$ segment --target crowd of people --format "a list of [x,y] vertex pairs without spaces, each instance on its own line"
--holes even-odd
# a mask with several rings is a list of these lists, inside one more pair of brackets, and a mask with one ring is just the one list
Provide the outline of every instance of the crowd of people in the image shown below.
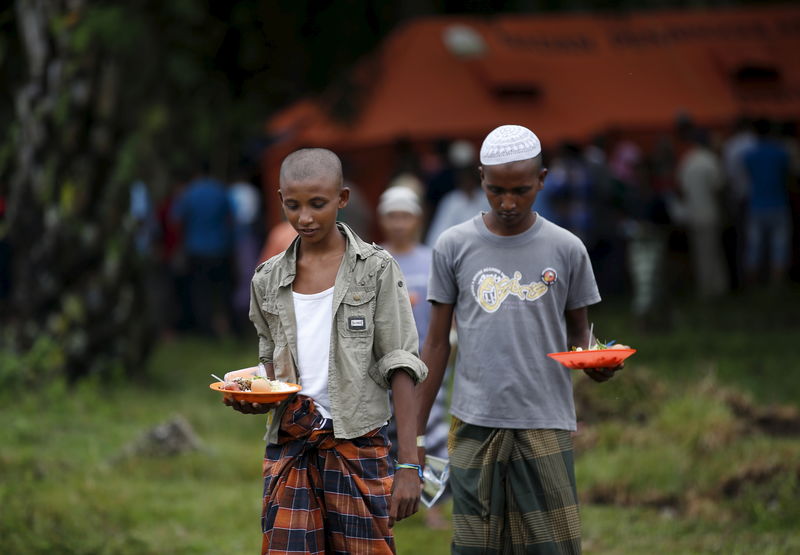
[[[534,209],[550,221],[575,233],[587,246],[602,295],[630,297],[633,312],[644,327],[669,324],[663,309],[667,298],[686,293],[708,301],[733,291],[784,283],[798,267],[798,228],[800,201],[800,149],[794,124],[740,117],[728,132],[700,128],[687,117],[678,119],[674,133],[639,141],[609,133],[584,144],[566,142],[543,153],[548,173]],[[297,234],[285,220],[265,231],[262,191],[242,173],[228,185],[200,170],[154,208],[154,229],[145,234],[162,264],[159,307],[169,307],[162,325],[171,330],[219,334],[250,331],[247,319],[249,283],[256,265],[286,248]],[[489,209],[479,181],[476,145],[464,139],[440,143],[432,152],[404,164],[385,188],[404,188],[416,197],[420,210],[414,232],[420,246],[432,246],[443,231]],[[384,215],[365,202],[356,183],[344,183],[351,188],[351,201],[339,216],[368,241],[389,241],[392,233]],[[132,193],[132,213],[140,203]]]
[[[547,173],[544,188],[533,208],[548,220],[575,233],[586,245],[603,296],[625,295],[631,298],[632,310],[643,326],[657,327],[670,322],[663,310],[666,299],[682,294],[693,295],[702,300],[714,300],[734,290],[781,285],[787,280],[791,268],[798,269],[798,224],[800,220],[800,150],[794,125],[761,119],[740,118],[728,133],[701,128],[685,117],[678,120],[674,134],[638,141],[624,137],[601,136],[585,145],[567,142],[545,154]],[[428,224],[420,230],[425,243],[431,247],[443,231],[489,208],[480,186],[473,144],[457,140],[445,148],[439,164],[421,163],[417,172],[403,174],[390,184],[414,188],[425,202]]]

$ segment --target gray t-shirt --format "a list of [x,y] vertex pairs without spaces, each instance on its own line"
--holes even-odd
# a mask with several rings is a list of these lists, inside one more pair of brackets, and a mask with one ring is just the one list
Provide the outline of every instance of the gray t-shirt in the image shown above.
[[599,302],[600,297],[586,249],[575,235],[538,215],[532,227],[519,235],[504,237],[489,232],[481,214],[444,232],[435,245],[427,300],[454,305],[458,338],[458,352],[451,412],[466,423],[488,427],[527,429],[576,429],[575,414],[570,370],[545,355],[567,350],[565,310],[583,307]]

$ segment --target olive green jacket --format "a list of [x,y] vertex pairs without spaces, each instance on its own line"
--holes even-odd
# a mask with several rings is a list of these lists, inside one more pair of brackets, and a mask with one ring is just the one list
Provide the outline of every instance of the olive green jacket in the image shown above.
[[[418,338],[407,291],[400,268],[392,256],[380,247],[363,241],[345,224],[337,223],[338,228],[347,240],[346,250],[335,280],[333,303],[334,318],[331,336],[328,375],[328,388],[335,437],[348,439],[360,436],[384,424],[391,415],[388,395],[391,373],[402,368],[418,383],[427,377],[427,369],[418,356]],[[295,239],[289,248],[259,266],[251,282],[250,318],[258,332],[260,362],[273,364],[276,378],[288,382],[299,383],[296,322],[292,292],[299,239]],[[284,402],[273,412],[265,439],[271,443],[276,443],[279,425],[286,403]]]

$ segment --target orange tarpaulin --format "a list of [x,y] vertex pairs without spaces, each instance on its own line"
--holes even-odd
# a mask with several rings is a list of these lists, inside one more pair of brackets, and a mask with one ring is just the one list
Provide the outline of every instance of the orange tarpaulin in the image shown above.
[[[583,140],[611,128],[627,130],[669,130],[681,110],[704,125],[721,126],[743,113],[793,119],[800,117],[800,6],[779,6],[724,10],[663,11],[626,15],[504,15],[488,19],[467,17],[439,17],[416,20],[398,27],[377,51],[352,70],[352,88],[297,102],[270,119],[266,130],[280,139],[266,158],[269,188],[275,188],[276,166],[282,156],[300,146],[317,145],[330,147],[350,159],[354,174],[370,201],[375,199],[393,170],[393,144],[400,138],[414,144],[446,137],[479,140],[491,129],[503,123],[518,123],[534,129],[547,148],[564,139]],[[356,107],[347,122],[332,115],[343,99]]]

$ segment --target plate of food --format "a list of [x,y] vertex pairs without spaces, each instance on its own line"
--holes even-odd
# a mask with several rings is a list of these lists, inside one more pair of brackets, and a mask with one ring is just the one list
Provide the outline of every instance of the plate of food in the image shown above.
[[243,401],[268,404],[279,402],[300,391],[302,387],[298,384],[291,383],[274,380],[259,376],[235,377],[230,381],[219,381],[212,383],[209,387],[213,390],[221,392],[226,398]]
[[566,367],[573,369],[600,368],[613,368],[618,366],[625,360],[636,352],[636,350],[627,346],[618,344],[608,345],[598,343],[592,348],[584,350],[579,347],[571,351],[566,352],[548,353],[548,356],[559,362]]

